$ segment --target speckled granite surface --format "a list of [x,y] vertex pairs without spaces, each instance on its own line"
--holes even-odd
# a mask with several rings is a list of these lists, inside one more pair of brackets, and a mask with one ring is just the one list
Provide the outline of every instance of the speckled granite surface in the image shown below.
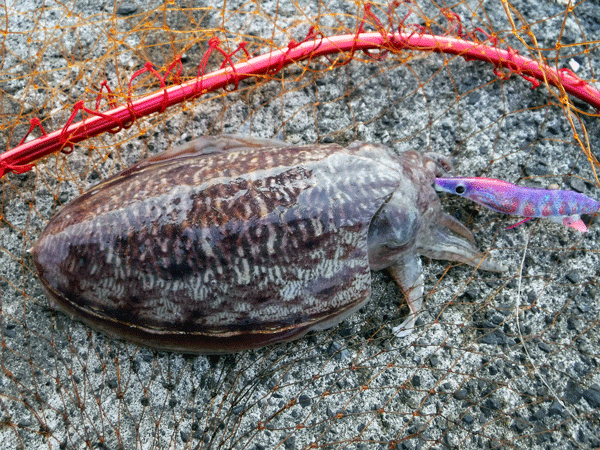
[[[510,267],[506,275],[478,272],[465,266],[424,260],[427,300],[415,334],[398,340],[390,332],[405,316],[400,294],[386,273],[374,273],[372,302],[337,327],[291,343],[229,356],[213,357],[158,353],[105,337],[49,309],[26,252],[55,208],[110,174],[168,146],[204,134],[231,132],[282,138],[293,143],[369,141],[387,144],[399,152],[415,148],[453,156],[459,174],[496,177],[524,185],[546,187],[554,184],[600,198],[590,166],[574,142],[569,118],[545,88],[535,88],[518,76],[499,82],[487,63],[419,53],[405,66],[396,59],[354,62],[323,73],[305,75],[296,67],[257,89],[248,81],[236,92],[169,113],[168,120],[145,119],[119,135],[96,138],[57,163],[52,158],[29,174],[8,176],[3,180],[0,267],[1,314],[0,440],[2,448],[234,448],[238,449],[305,448],[496,448],[565,449],[600,447],[600,333],[598,224],[583,235],[544,220],[506,230],[514,221],[455,198],[443,198],[444,207],[474,230],[478,244]],[[294,5],[271,1],[227,6],[227,13],[168,4],[163,13],[148,14],[158,4],[124,1],[116,5],[78,2],[67,9],[57,4],[19,1],[0,12],[4,17],[2,47],[3,123],[9,124],[14,114],[51,115],[54,108],[73,104],[89,87],[89,80],[126,80],[148,58],[160,65],[165,36],[185,47],[176,31],[199,27],[220,29],[224,23],[232,43],[239,42],[238,33],[285,44],[292,37],[298,40],[308,31],[307,19],[322,14],[322,28],[344,22],[353,27],[356,5],[339,2]],[[586,50],[571,43],[599,36],[600,6],[587,0],[563,23],[564,2],[514,2],[514,6],[529,22],[540,47],[553,48],[560,36],[562,56]],[[501,2],[472,3],[456,7],[468,29],[490,22],[506,42],[526,52],[510,30]],[[578,75],[589,79],[600,71],[600,51],[590,44],[589,53],[559,60],[560,67],[578,67]],[[111,26],[122,38],[118,67],[98,63],[110,49]],[[599,148],[600,120],[582,115],[592,150]],[[185,64],[196,68],[205,49],[195,44],[186,51]],[[164,30],[154,35],[135,25],[144,19]],[[16,144],[26,130],[22,127],[0,139]],[[51,130],[65,122],[47,123]],[[69,180],[58,183],[52,173]],[[44,70],[40,80],[30,75]],[[35,34],[35,46],[26,40]],[[577,101],[577,107],[594,112]]]

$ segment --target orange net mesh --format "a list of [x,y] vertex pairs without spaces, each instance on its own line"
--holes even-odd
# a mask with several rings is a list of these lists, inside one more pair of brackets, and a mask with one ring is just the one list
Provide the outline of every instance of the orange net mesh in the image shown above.
[[[49,309],[28,253],[49,218],[70,200],[103,179],[149,155],[200,135],[226,133],[279,138],[295,143],[370,141],[385,144],[400,152],[413,148],[453,156],[459,175],[496,177],[523,185],[571,189],[598,198],[594,149],[599,147],[600,127],[597,111],[544,78],[533,90],[531,79],[518,65],[505,67],[450,54],[388,48],[350,51],[300,61],[140,117],[39,160],[34,168],[12,165],[1,180],[0,219],[0,440],[5,448],[406,448],[600,448],[600,333],[598,225],[584,235],[546,221],[533,221],[508,231],[514,220],[458,199],[442,198],[445,208],[474,230],[479,245],[505,261],[510,271],[500,276],[438,261],[424,261],[426,302],[414,334],[398,340],[390,331],[406,314],[401,295],[387,274],[375,273],[371,303],[336,327],[291,343],[224,357],[189,356],[158,352],[111,339]],[[359,31],[425,33],[491,43],[562,71],[577,89],[594,89],[600,64],[600,10],[596,2],[462,1],[449,5],[426,1],[364,4],[360,2],[227,2],[222,9],[197,1],[157,2],[116,1],[111,3],[8,0],[0,11],[0,139],[6,151],[43,133],[34,118],[47,133],[122,104],[126,105],[165,86],[181,84],[202,73],[303,42],[310,36],[356,35]]]

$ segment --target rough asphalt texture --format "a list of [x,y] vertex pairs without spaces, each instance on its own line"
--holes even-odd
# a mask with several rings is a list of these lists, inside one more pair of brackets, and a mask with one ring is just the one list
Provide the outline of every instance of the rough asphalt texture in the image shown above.
[[[89,170],[87,147],[78,148],[61,167],[83,174],[78,183],[56,183],[52,177],[37,174],[9,175],[3,186],[0,267],[2,366],[0,377],[0,448],[202,448],[295,449],[315,445],[330,448],[508,448],[557,449],[600,447],[600,333],[598,223],[585,236],[544,220],[505,230],[516,221],[482,209],[459,199],[443,198],[446,209],[474,230],[477,243],[511,268],[505,277],[436,261],[424,261],[428,297],[418,333],[398,340],[389,331],[403,320],[400,295],[388,275],[375,272],[371,303],[336,328],[287,344],[227,357],[211,357],[161,353],[112,340],[50,310],[25,253],[59,203],[63,204],[111,173],[174,144],[206,133],[237,132],[301,143],[362,140],[387,144],[399,152],[418,148],[454,157],[458,174],[494,177],[541,188],[553,184],[600,198],[590,167],[575,144],[569,120],[558,106],[548,106],[548,90],[515,76],[498,83],[490,65],[456,58],[444,65],[444,55],[417,55],[408,66],[388,61],[351,63],[313,79],[310,74],[294,83],[302,72],[296,67],[287,72],[283,96],[281,78],[246,94],[252,83],[243,83],[241,91],[174,114],[156,128],[141,134],[136,126],[122,134],[94,140],[91,148],[119,142],[119,153]],[[79,24],[56,44],[49,33],[37,67],[56,72],[57,90],[68,62],[62,49],[99,59],[107,28],[97,25],[101,17],[134,17],[157,6],[125,1],[116,6],[78,1],[70,17],[54,13],[50,3],[35,22],[37,2],[22,1],[8,9],[8,30],[15,32],[34,30],[40,40],[46,30]],[[600,6],[590,0],[576,8],[577,22],[560,15],[544,21],[565,9],[564,2],[519,1],[513,4],[531,24],[541,48],[553,48],[560,36],[563,45],[600,36]],[[286,31],[299,41],[309,29],[294,24],[320,13],[315,5],[304,5],[301,11],[280,1],[260,2],[261,15],[276,17],[281,28],[273,30],[269,20],[239,12],[223,19],[217,12],[205,15],[202,27],[218,27],[225,19],[228,30],[274,39],[281,46],[289,41]],[[20,59],[37,62],[25,34],[13,33],[3,41],[4,71]],[[587,80],[600,72],[600,51],[593,47],[587,56],[560,59],[560,67],[579,67],[578,74]],[[28,84],[27,72],[0,80],[8,112]],[[485,11],[495,30],[510,30],[501,2],[485,2]],[[331,2],[321,24],[333,26],[343,13],[357,14],[347,3]],[[600,120],[581,115],[593,150],[600,146]],[[143,66],[143,55],[120,49],[121,64],[132,72]],[[187,15],[168,13],[164,23],[174,30],[190,28]],[[86,89],[85,77],[58,101],[71,105]],[[25,114],[40,107],[41,91],[19,105]],[[186,55],[187,64],[196,68],[204,50],[195,46]],[[126,45],[136,48],[144,30],[130,34]],[[461,4],[455,11],[468,19],[472,11]],[[564,47],[561,56],[582,51],[583,47]],[[504,40],[527,54],[516,37]],[[159,64],[160,50],[145,55]],[[87,75],[98,80],[92,64]],[[44,167],[54,171],[52,157]],[[576,107],[594,112],[576,100]],[[255,11],[255,4],[239,7]]]

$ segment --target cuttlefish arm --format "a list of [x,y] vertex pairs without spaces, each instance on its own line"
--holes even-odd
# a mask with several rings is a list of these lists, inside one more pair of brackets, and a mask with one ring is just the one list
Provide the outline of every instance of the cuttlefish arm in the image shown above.
[[417,250],[418,254],[434,259],[455,261],[465,263],[482,270],[497,272],[505,272],[508,268],[500,263],[492,259],[486,254],[481,252],[475,245],[475,241],[472,234],[469,229],[452,216],[444,212],[440,212],[437,220],[430,221],[429,227],[427,228],[426,232],[420,233],[417,243]]
[[420,258],[416,254],[406,255],[403,259],[393,266],[387,269],[403,292],[405,298],[410,310],[409,314],[403,323],[393,328],[392,331],[394,335],[400,338],[405,337],[411,334],[414,328],[419,313],[423,306],[424,300],[424,277],[422,271],[422,264]]
[[395,264],[387,269],[401,289],[411,311],[402,324],[393,328],[392,333],[400,338],[410,335],[413,330],[418,316],[423,306],[424,300],[424,278],[422,272],[422,266],[419,255],[426,256],[433,259],[447,260],[465,263],[482,270],[498,272],[505,272],[507,267],[490,258],[475,247],[473,235],[465,226],[449,214],[440,211],[436,216],[437,220],[431,221],[428,227],[424,232],[420,232],[416,245],[416,253],[406,255]]

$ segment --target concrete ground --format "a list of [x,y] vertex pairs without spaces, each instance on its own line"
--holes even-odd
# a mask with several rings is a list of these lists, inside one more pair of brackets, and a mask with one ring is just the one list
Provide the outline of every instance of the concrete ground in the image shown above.
[[[390,332],[407,314],[400,293],[387,273],[373,273],[372,300],[340,325],[294,342],[228,356],[194,356],[155,351],[109,338],[49,308],[27,252],[53,213],[86,189],[143,157],[197,136],[225,132],[277,138],[296,143],[369,141],[386,144],[399,153],[411,149],[436,152],[452,157],[459,175],[501,178],[524,186],[569,188],[600,199],[591,167],[574,138],[585,127],[592,151],[600,144],[600,122],[591,107],[574,100],[569,116],[555,95],[515,75],[500,81],[489,63],[415,52],[376,61],[359,54],[354,62],[340,67],[324,59],[284,71],[268,83],[243,82],[237,91],[200,100],[138,122],[126,131],[85,141],[70,155],[51,157],[26,174],[2,178],[0,241],[0,448],[228,448],[243,449],[352,448],[496,448],[563,449],[600,447],[600,333],[598,223],[582,234],[546,220],[535,220],[508,230],[518,220],[483,209],[459,198],[442,197],[443,206],[474,231],[478,245],[510,268],[505,274],[479,272],[468,266],[424,259],[426,303],[415,333],[399,339]],[[16,145],[27,129],[28,118],[39,115],[48,131],[61,128],[78,98],[96,98],[91,88],[105,77],[117,92],[126,92],[128,78],[148,60],[159,66],[169,63],[169,55],[184,49],[184,70],[194,74],[206,49],[206,40],[216,34],[234,48],[243,39],[259,44],[269,38],[282,47],[292,38],[300,41],[318,16],[323,33],[356,26],[357,5],[339,1],[319,5],[269,1],[226,5],[226,13],[209,9],[208,3],[106,2],[54,3],[19,0],[0,10],[3,60],[0,70],[2,141],[7,148]],[[598,44],[575,45],[600,35],[600,6],[591,0],[578,4],[565,21],[565,1],[513,1],[512,19],[521,27],[517,11],[527,20],[549,62],[591,80],[600,69]],[[491,23],[505,47],[511,45],[531,57],[524,45],[532,42],[523,30],[516,39],[501,2],[467,2],[454,7],[468,30]],[[419,4],[424,14],[443,25],[448,23],[431,4]],[[424,22],[412,14],[406,22]],[[409,4],[397,8],[401,18]],[[563,46],[556,61],[556,42]],[[218,57],[208,63],[217,68]]]

